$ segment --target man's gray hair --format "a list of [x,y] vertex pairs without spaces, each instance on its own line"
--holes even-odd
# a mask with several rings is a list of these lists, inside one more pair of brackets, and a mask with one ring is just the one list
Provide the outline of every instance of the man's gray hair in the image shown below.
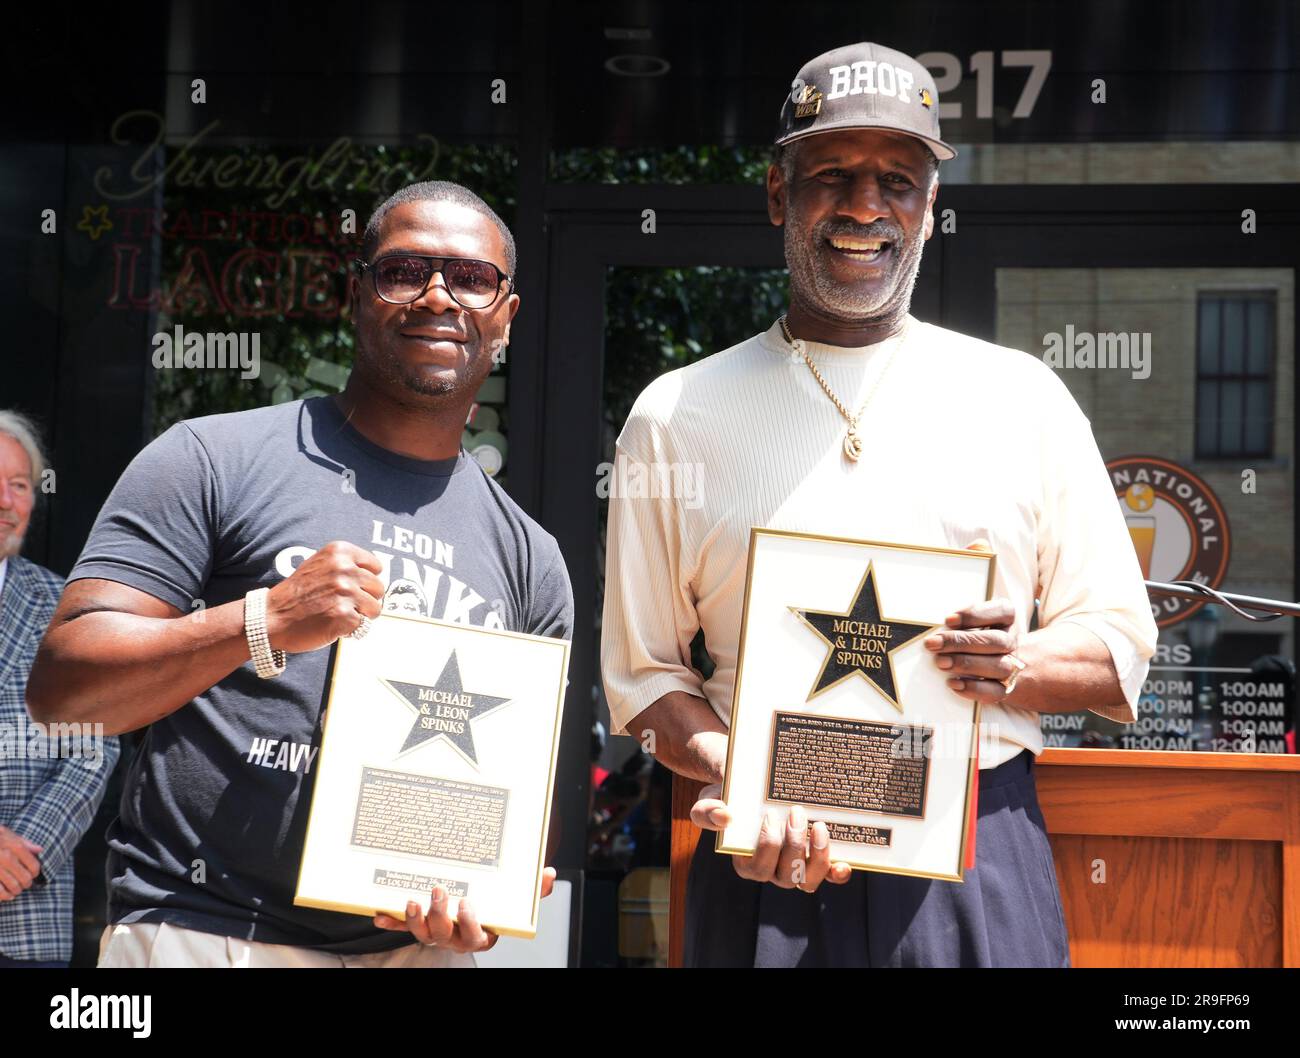
[[6,435],[13,438],[26,452],[31,466],[31,477],[34,485],[39,483],[46,468],[46,459],[40,443],[39,432],[33,421],[25,415],[15,410],[0,409],[0,435]]
[[792,182],[798,145],[800,141],[796,140],[788,144],[779,145],[774,148],[773,162],[780,170],[787,185]]

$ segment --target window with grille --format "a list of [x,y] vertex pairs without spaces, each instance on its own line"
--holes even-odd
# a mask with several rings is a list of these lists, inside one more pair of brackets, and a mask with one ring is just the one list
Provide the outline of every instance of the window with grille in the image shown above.
[[1276,300],[1273,292],[1202,292],[1198,298],[1196,430],[1196,458],[1271,457],[1273,450],[1273,406],[1276,335]]

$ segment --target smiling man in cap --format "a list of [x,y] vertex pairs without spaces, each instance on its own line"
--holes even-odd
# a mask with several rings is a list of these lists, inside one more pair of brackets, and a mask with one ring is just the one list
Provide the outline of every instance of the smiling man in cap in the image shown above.
[[[1157,639],[1138,563],[1087,419],[1051,369],[1034,357],[918,321],[908,312],[924,243],[933,234],[938,165],[956,154],[940,137],[937,92],[929,72],[907,54],[864,42],[823,54],[800,69],[781,107],[776,159],[767,174],[769,216],[783,231],[791,284],[790,311],[761,335],[655,380],[640,396],[618,441],[617,459],[651,468],[702,463],[705,477],[697,499],[611,495],[602,648],[604,677],[615,731],[653,738],[658,759],[679,774],[717,785],[724,769],[751,526],[950,548],[991,547],[997,557],[993,599],[963,608],[924,644],[956,693],[982,707],[976,865],[961,883],[851,870],[830,862],[828,830],[798,807],[768,812],[753,857],[720,856],[702,840],[692,863],[687,899],[686,960],[689,965],[1066,966],[1069,951],[1051,850],[1035,793],[1032,761],[1043,745],[1038,713],[1088,710],[1129,722]],[[702,829],[720,830],[730,816],[716,785],[705,789],[691,816]],[[701,629],[715,669],[706,681],[691,665],[690,642]],[[1028,631],[1037,601],[1039,628]]]

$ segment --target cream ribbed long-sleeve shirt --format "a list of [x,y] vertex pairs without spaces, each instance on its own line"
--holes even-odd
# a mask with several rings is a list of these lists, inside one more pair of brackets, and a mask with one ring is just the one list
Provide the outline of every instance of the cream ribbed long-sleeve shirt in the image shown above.
[[[1110,650],[1128,707],[1095,710],[1121,722],[1131,721],[1157,635],[1133,546],[1088,421],[1052,369],[1032,356],[908,318],[900,333],[874,345],[854,349],[807,342],[807,352],[843,403],[855,411],[879,381],[858,427],[865,448],[857,465],[841,454],[846,423],[775,323],[767,332],[656,380],[640,395],[618,440],[609,511],[602,645],[603,676],[615,734],[663,695],[678,689],[705,698],[725,724],[729,721],[738,652],[750,527],[759,526],[898,543],[963,548],[983,536],[997,553],[994,593],[1015,602],[1017,632],[1024,636],[1037,597],[1043,626],[1069,620],[1092,630]],[[995,767],[1023,749],[1042,750],[1038,713],[1010,706],[983,707],[980,768]],[[716,669],[706,682],[690,665],[690,643],[700,627]]]

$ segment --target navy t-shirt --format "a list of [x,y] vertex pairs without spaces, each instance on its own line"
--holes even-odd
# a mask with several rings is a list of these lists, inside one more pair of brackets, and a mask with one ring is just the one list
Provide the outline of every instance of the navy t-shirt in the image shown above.
[[[180,422],[145,448],[128,467],[108,499],[68,580],[100,578],[131,585],[187,612],[240,599],[252,588],[274,586],[328,541],[345,540],[373,552],[384,565],[385,608],[418,612],[445,620],[569,639],[574,601],[559,547],[462,451],[452,460],[424,461],[395,454],[366,440],[347,422],[330,397]],[[249,940],[348,952],[382,951],[410,942],[409,934],[377,930],[366,917],[293,906],[293,899],[312,790],[332,648],[289,655],[286,672],[274,679],[259,679],[250,660],[212,688],[148,728],[127,776],[119,816],[109,829],[109,916],[111,922],[157,922]]]

